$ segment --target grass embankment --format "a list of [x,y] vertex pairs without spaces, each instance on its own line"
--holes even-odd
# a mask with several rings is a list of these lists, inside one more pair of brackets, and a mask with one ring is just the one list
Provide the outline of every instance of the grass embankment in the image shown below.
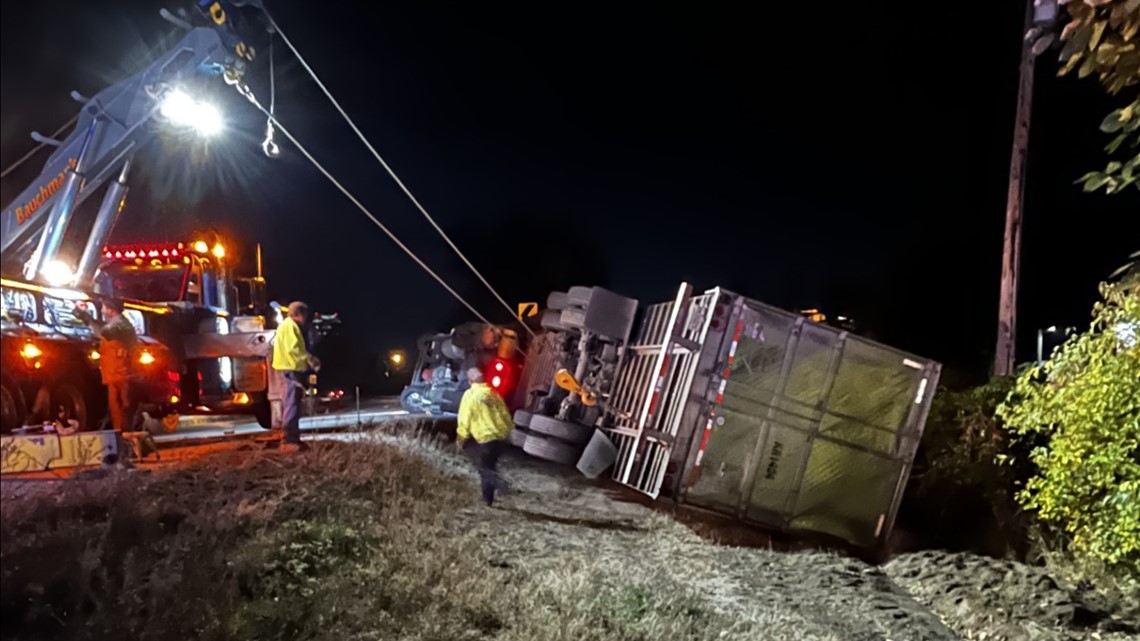
[[675,586],[622,584],[590,569],[529,574],[492,559],[477,537],[458,530],[456,515],[477,505],[477,490],[462,474],[448,472],[407,450],[382,445],[327,443],[299,456],[249,450],[212,456],[185,467],[151,473],[119,473],[100,480],[33,485],[5,491],[0,528],[0,639],[246,639],[568,639],[611,640],[749,638],[748,630],[738,630],[703,606],[700,599]]

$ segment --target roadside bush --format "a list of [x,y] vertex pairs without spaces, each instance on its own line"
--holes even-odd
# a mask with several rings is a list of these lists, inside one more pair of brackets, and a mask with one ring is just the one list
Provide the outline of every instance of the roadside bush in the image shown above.
[[1140,285],[1134,284],[1102,285],[1103,300],[1094,307],[1091,329],[1069,339],[1042,368],[1034,368],[1019,377],[1009,398],[997,411],[1013,433],[1028,439],[1043,437],[1045,442],[1035,444],[1027,457],[1037,471],[1017,497],[1025,507],[1034,511],[1042,521],[1063,531],[1067,537],[1062,546],[1073,554],[1078,566],[1099,567],[1134,577],[1140,576],[1140,335]]
[[[1027,553],[1029,518],[1016,502],[1016,488],[1032,475],[1033,467],[1024,459],[1029,450],[1026,441],[1014,439],[996,416],[996,410],[1015,384],[1013,377],[996,377],[985,384],[962,390],[938,389],[916,459],[908,488],[904,514],[905,526],[919,536],[927,546],[976,551],[1000,556],[1009,553],[1022,557]],[[1020,465],[1002,464],[1010,460],[1023,461]]]

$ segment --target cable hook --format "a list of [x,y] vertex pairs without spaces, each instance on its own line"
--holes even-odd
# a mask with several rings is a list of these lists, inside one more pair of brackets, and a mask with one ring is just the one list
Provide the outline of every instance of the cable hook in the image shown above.
[[267,121],[265,138],[261,146],[264,153],[270,158],[277,158],[280,154],[280,147],[274,140],[275,129],[271,119]]
[[280,153],[280,147],[274,140],[275,129],[273,123],[273,117],[275,109],[275,77],[273,47],[273,43],[271,38],[269,46],[270,95],[270,101],[269,112],[267,117],[265,138],[262,144],[262,150],[270,159],[279,157]]

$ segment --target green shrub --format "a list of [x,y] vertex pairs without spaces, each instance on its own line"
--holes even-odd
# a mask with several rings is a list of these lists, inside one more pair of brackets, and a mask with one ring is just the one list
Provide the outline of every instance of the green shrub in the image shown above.
[[1140,574],[1140,337],[1140,285],[1102,285],[1103,300],[1094,307],[1092,327],[1068,340],[1043,367],[1034,368],[1020,376],[1008,400],[997,411],[1012,432],[1026,438],[1044,437],[1046,442],[1035,445],[1028,456],[1037,471],[1017,497],[1024,506],[1035,511],[1041,520],[1064,531],[1069,539],[1067,547],[1080,559],[1133,575]]

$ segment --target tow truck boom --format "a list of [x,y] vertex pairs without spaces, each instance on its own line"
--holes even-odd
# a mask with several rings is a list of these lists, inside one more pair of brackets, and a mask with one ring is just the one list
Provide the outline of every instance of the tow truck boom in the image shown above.
[[[239,83],[247,63],[254,59],[255,49],[233,30],[234,5],[227,2],[198,2],[199,8],[211,26],[192,27],[178,44],[141,71],[104,89],[88,99],[72,91],[72,98],[84,103],[73,131],[60,142],[34,134],[38,141],[58,147],[47,160],[39,176],[11,203],[4,208],[0,224],[0,262],[6,271],[18,266],[27,280],[38,279],[47,265],[58,259],[61,247],[75,210],[100,186],[112,178],[75,270],[73,284],[82,287],[89,284],[126,193],[125,184],[133,155],[156,135],[155,119],[159,114],[163,99],[194,75],[223,76],[229,84]],[[259,2],[239,2],[238,6],[260,6]]]

